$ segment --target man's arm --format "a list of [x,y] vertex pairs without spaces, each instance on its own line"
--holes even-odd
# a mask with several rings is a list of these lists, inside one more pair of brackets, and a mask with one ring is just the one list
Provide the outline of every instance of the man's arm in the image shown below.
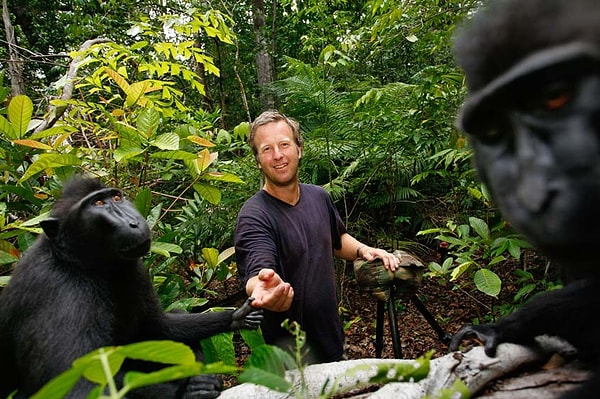
[[394,271],[398,268],[399,262],[398,258],[391,253],[385,250],[368,246],[362,243],[353,237],[348,233],[344,233],[341,237],[341,249],[337,250],[334,250],[334,255],[345,260],[353,261],[358,258],[362,258],[370,262],[377,258],[382,260],[384,268]]

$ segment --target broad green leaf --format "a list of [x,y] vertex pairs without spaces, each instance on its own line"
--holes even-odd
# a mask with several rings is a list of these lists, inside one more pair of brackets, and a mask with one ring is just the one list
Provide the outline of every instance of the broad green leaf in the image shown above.
[[143,100],[143,96],[146,92],[150,91],[151,85],[150,81],[145,80],[145,81],[136,82],[131,85],[128,91],[126,91],[127,97],[125,103],[125,107],[131,107],[137,103],[141,106],[145,106],[145,101]]
[[242,140],[246,140],[249,134],[250,128],[250,123],[246,122],[242,122],[233,129],[233,131],[234,135],[235,135]]
[[0,287],[4,287],[9,283],[11,276],[0,276]]
[[221,193],[219,189],[210,185],[201,183],[198,183],[193,185],[194,188],[202,198],[206,200],[210,203],[214,205],[220,204],[221,197]]
[[245,364],[244,371],[238,378],[240,382],[249,382],[264,386],[279,392],[288,392],[292,387],[291,383],[285,379],[285,372],[286,368],[295,368],[296,366],[292,357],[289,353],[278,347],[270,345],[263,345],[254,349],[252,353]]
[[260,328],[255,330],[245,329],[241,329],[239,332],[244,341],[250,348],[253,351],[261,345],[265,345],[265,341]]
[[233,332],[226,332],[217,334],[205,339],[201,340],[202,353],[204,354],[205,360],[208,363],[214,363],[220,361],[225,364],[235,366],[236,362],[235,349],[233,343]]
[[162,151],[151,154],[151,158],[168,159],[189,160],[190,161],[197,159],[197,157],[195,154],[181,150],[174,151]]
[[120,353],[126,357],[132,359],[142,360],[162,363],[167,364],[194,364],[196,361],[194,353],[191,348],[179,342],[164,340],[162,341],[145,341],[126,345],[120,348]]
[[505,261],[506,259],[504,256],[500,255],[495,257],[489,262],[488,261],[487,267],[492,266],[501,262]]
[[137,120],[137,129],[142,132],[143,132],[146,138],[152,137],[157,130],[160,123],[161,116],[159,112],[152,108],[148,108],[141,112]]
[[14,256],[7,252],[3,251],[0,250],[0,264],[10,264],[15,262],[18,261],[18,258]]
[[217,266],[218,264],[218,259],[219,253],[217,249],[213,248],[203,248],[201,252],[202,252],[202,256],[205,261],[209,267],[213,268]]
[[[74,366],[85,366],[83,369],[83,376],[87,379],[97,384],[106,385],[108,381],[108,377],[114,377],[124,362],[125,358],[121,352],[119,347],[113,347],[109,348],[101,348],[91,354],[93,356],[85,356],[83,361],[79,359],[74,362]],[[106,376],[106,371],[103,363],[107,364],[110,371],[110,376]]]
[[493,297],[497,297],[501,289],[501,279],[495,273],[488,269],[480,269],[475,273],[474,277],[474,281],[478,289],[482,292],[488,295]]
[[120,147],[115,150],[113,154],[115,161],[119,162],[128,160],[137,156],[145,152],[144,151],[144,150],[140,148],[130,147]]
[[155,241],[153,241],[151,245],[150,252],[162,255],[167,258],[171,256],[170,253],[180,254],[183,252],[182,248],[178,245],[170,243]]
[[166,367],[158,371],[150,373],[129,372],[125,376],[124,381],[126,385],[125,390],[127,391],[140,388],[145,386],[158,384],[180,379],[191,377],[200,374],[232,374],[237,372],[237,368],[232,366],[218,363],[207,365],[197,362],[190,364],[182,364]]
[[37,160],[32,163],[19,180],[20,183],[47,169],[51,169],[66,166],[76,166],[81,165],[81,159],[75,155],[69,154],[41,154]]
[[71,368],[60,374],[51,380],[36,393],[29,398],[31,399],[64,398],[80,379],[84,369],[82,368]]
[[162,150],[179,150],[179,136],[174,133],[166,133],[156,137],[157,138],[150,143]]
[[451,281],[455,281],[457,279],[464,273],[465,273],[474,262],[472,261],[467,261],[460,264],[454,269],[453,270],[451,274]]
[[16,138],[18,139],[23,137],[27,131],[33,112],[33,104],[30,98],[25,95],[18,95],[12,99],[8,106],[8,119],[13,127],[16,134]]
[[205,175],[206,179],[222,181],[232,183],[245,183],[244,181],[237,176],[233,174],[225,172],[210,172]]
[[38,140],[42,138],[67,134],[69,135],[77,131],[76,127],[65,125],[56,125],[52,127],[33,134],[29,138],[33,140]]
[[486,222],[484,220],[474,217],[469,217],[469,222],[472,227],[479,236],[484,239],[489,239],[490,235],[489,229]]
[[126,124],[122,122],[117,122],[113,125],[116,131],[119,135],[119,141],[120,147],[141,148],[142,146],[142,139],[147,142],[146,138],[143,133],[138,130],[134,127]]
[[0,133],[3,133],[8,139],[13,140],[18,139],[18,135],[12,125],[6,118],[1,115],[0,116]]
[[134,200],[134,205],[135,203],[136,208],[145,219],[148,215],[152,205],[152,193],[149,187],[143,187],[138,193]]
[[235,252],[235,247],[232,246],[222,251],[218,256],[217,265],[221,263],[225,260],[232,256]]

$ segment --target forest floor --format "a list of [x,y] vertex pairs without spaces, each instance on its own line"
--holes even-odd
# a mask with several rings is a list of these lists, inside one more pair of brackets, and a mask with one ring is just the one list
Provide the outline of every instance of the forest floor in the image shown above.
[[[516,294],[523,285],[515,274],[515,270],[524,268],[533,275],[533,282],[537,283],[538,291],[544,288],[543,281],[556,281],[556,272],[552,266],[548,267],[545,259],[531,252],[525,253],[520,266],[514,260],[495,265],[493,270],[502,279],[502,288],[498,298],[491,297],[475,289],[473,283],[465,276],[461,277],[460,286],[451,282],[442,284],[439,279],[424,277],[421,285],[416,292],[417,296],[444,331],[449,335],[456,333],[463,325],[475,322],[485,323],[493,321],[492,317],[500,316],[500,307],[510,307]],[[346,343],[346,355],[348,359],[369,358],[376,358],[375,340],[376,330],[377,300],[370,294],[361,290],[357,284],[350,264],[339,278],[340,284],[340,307],[343,311],[343,322],[347,327],[345,331]],[[448,348],[411,300],[396,299],[398,335],[401,343],[402,358],[413,359],[421,356],[434,349],[434,358],[448,354]],[[387,311],[384,320],[384,343],[381,358],[394,359],[392,335],[389,326]],[[239,282],[235,279],[231,279],[215,291],[221,293],[239,289]],[[243,365],[248,352],[241,339],[236,348],[238,359]],[[426,265],[430,260],[422,257],[421,259]]]

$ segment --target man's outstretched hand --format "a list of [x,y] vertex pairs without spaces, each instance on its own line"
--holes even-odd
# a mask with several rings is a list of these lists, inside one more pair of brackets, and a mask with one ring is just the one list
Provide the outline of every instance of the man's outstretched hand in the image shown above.
[[280,276],[271,269],[261,269],[258,275],[248,280],[246,287],[247,294],[253,298],[252,307],[266,309],[271,311],[280,312],[288,310],[290,308],[294,295],[293,289],[289,283],[283,281]]

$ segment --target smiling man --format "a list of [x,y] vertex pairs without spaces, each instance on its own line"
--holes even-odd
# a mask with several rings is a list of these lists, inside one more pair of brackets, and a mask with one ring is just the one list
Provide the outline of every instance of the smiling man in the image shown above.
[[298,172],[304,146],[298,123],[278,111],[266,111],[257,117],[252,124],[248,142],[265,179],[264,187],[245,203],[238,216],[235,234],[236,256],[239,274],[247,293],[255,298],[252,306],[265,309],[265,317],[261,327],[267,343],[293,350],[293,336],[280,325],[286,319],[297,322],[306,333],[309,363],[336,361],[344,358],[344,337],[339,315],[334,263],[334,256],[353,261],[359,257],[371,261],[379,257],[386,268],[395,271],[398,266],[398,259],[387,251],[362,244],[348,233],[329,194],[319,186],[300,183]]

